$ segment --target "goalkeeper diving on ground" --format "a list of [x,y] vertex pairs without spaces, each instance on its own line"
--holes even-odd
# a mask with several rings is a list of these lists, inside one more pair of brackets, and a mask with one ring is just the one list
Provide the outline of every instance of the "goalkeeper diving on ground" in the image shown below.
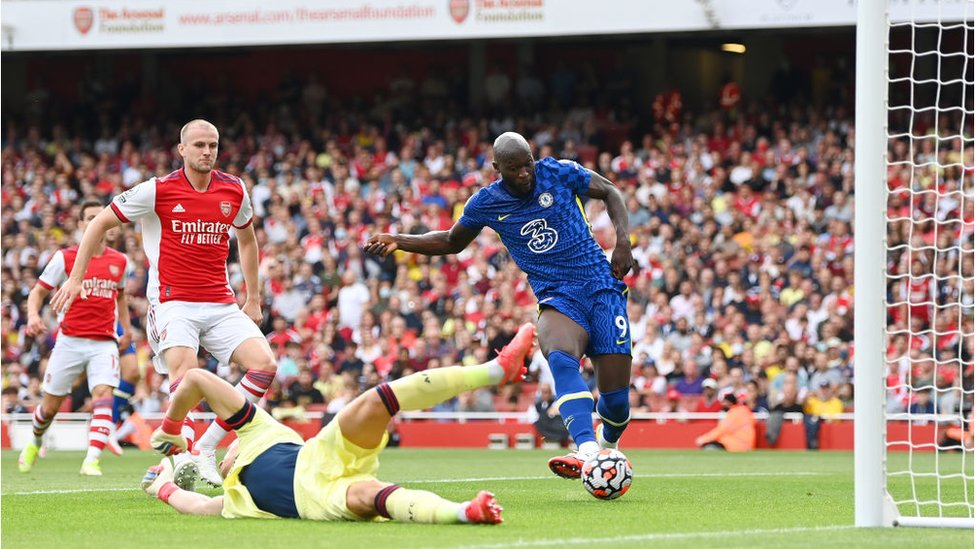
[[491,492],[480,491],[474,499],[463,503],[448,501],[428,491],[410,489],[375,479],[379,455],[388,442],[387,423],[400,410],[423,410],[474,388],[522,381],[526,356],[532,352],[535,335],[535,327],[527,322],[494,360],[468,367],[454,366],[419,372],[379,386],[357,397],[314,437],[305,443],[298,434],[249,402],[227,382],[202,369],[189,370],[173,396],[164,422],[152,435],[152,447],[169,456],[185,451],[186,441],[179,431],[188,412],[205,398],[216,415],[235,430],[237,438],[220,464],[224,494],[214,497],[178,488],[173,482],[173,469],[168,457],[148,470],[142,484],[143,490],[184,514],[220,515],[226,518],[296,518],[331,521],[356,521],[393,520],[408,522],[448,524],[460,523],[499,524],[502,510]]

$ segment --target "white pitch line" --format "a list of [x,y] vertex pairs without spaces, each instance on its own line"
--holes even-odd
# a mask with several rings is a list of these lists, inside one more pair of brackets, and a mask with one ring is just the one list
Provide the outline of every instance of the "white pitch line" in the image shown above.
[[836,526],[762,529],[731,531],[638,534],[622,536],[579,538],[565,538],[530,540],[520,539],[488,544],[479,544],[458,546],[457,549],[505,549],[511,547],[545,547],[549,546],[558,547],[569,545],[582,545],[613,544],[627,542],[640,542],[705,538],[717,538],[817,532],[827,532],[854,529],[854,525],[834,525]]
[[53,490],[23,491],[17,492],[3,493],[2,496],[16,496],[39,495],[65,494],[76,493],[114,492],[139,490],[138,486],[133,487],[125,488],[101,488],[79,489]]
[[[816,476],[826,475],[830,473],[802,472],[756,472],[754,473],[673,473],[651,474],[636,474],[634,478],[714,478],[747,477]],[[499,477],[465,478],[457,479],[432,479],[402,480],[403,483],[449,483],[482,482],[524,480],[545,480],[557,478],[551,475],[543,475],[541,476]]]
[[[810,476],[826,475],[828,473],[802,472],[756,472],[754,473],[681,473],[643,474],[635,475],[636,478],[712,478],[745,477]],[[547,480],[556,478],[555,476],[538,476],[487,477],[473,478],[403,480],[402,483],[419,484],[485,482],[520,481],[529,480]],[[131,488],[120,487],[116,488],[101,488],[54,490],[24,491],[5,493],[1,496],[52,495],[61,494],[130,491],[140,489],[135,486]]]

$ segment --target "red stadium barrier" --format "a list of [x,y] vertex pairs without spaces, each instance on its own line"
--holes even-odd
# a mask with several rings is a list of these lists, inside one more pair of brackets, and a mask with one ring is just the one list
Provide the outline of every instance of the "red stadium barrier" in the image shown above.
[[[507,434],[511,438],[520,433],[536,433],[531,425],[489,422],[445,423],[425,421],[400,422],[401,447],[488,447],[489,435],[497,433]],[[715,420],[692,420],[685,422],[632,421],[627,430],[624,441],[626,448],[657,449],[692,449],[696,447],[694,440],[715,426]],[[823,423],[820,433],[820,449],[853,451],[853,421]],[[789,450],[801,450],[806,448],[804,425],[787,423],[782,426],[780,439],[775,448]],[[909,425],[902,423],[888,425],[888,441],[908,441]],[[914,441],[935,441],[935,426],[931,424],[926,426],[913,426],[912,437]],[[765,439],[765,424],[761,422],[757,424],[757,448],[769,449]],[[904,450],[908,447],[903,445],[894,449]]]

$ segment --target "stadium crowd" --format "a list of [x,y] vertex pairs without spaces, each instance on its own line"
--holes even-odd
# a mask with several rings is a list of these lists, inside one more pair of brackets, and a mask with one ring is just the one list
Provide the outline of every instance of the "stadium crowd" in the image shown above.
[[[769,99],[738,98],[696,111],[682,106],[678,92],[663,93],[647,115],[634,114],[632,82],[624,77],[598,84],[579,74],[558,70],[545,79],[493,73],[486,82],[486,114],[464,110],[456,83],[433,76],[419,82],[400,76],[371,103],[341,101],[316,79],[285,82],[268,105],[241,105],[228,92],[211,95],[205,102],[221,132],[219,169],[242,176],[253,197],[266,321],[262,326],[279,358],[277,377],[265,400],[282,417],[314,408],[333,413],[365,389],[417,370],[484,361],[512,337],[518,324],[535,319],[536,303],[527,283],[491,230],[460,254],[439,259],[398,253],[387,259],[364,255],[361,247],[370,234],[387,231],[416,232],[450,227],[473,192],[494,179],[490,143],[501,131],[516,130],[530,139],[538,157],[573,158],[616,183],[626,196],[634,254],[641,270],[627,277],[633,354],[632,411],[719,411],[727,393],[756,411],[779,409],[829,415],[852,409],[854,124],[847,87],[821,101],[800,90],[774,89]],[[925,116],[915,118],[912,139],[893,140],[890,150],[888,220],[889,410],[969,410],[973,386],[973,141],[933,137],[958,132],[961,122],[944,113],[939,129]],[[97,136],[54,122],[11,121],[2,143],[2,315],[4,412],[29,410],[38,400],[52,337],[33,339],[24,335],[26,296],[52,253],[79,240],[76,209],[85,198],[107,200],[142,180],[169,173],[181,164],[174,150],[181,119],[151,124],[153,105],[136,96],[101,92],[85,96]],[[136,410],[157,411],[166,408],[166,383],[152,372],[144,333],[146,262],[135,228],[127,226],[115,245],[137,265],[127,285],[140,365],[146,373],[134,400]],[[457,411],[525,411],[535,392],[515,387],[469,393],[436,409]],[[608,251],[616,238],[601,201],[584,205],[596,239]],[[236,384],[243,372],[202,355],[207,367]],[[531,367],[536,382],[551,383],[539,352]],[[244,280],[233,260],[228,274],[239,291]],[[72,407],[85,410],[85,386],[81,383]]]

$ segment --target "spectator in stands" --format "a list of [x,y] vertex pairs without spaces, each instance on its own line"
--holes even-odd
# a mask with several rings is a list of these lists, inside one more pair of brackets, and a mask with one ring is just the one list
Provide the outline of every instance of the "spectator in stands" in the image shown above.
[[546,442],[556,443],[565,447],[569,441],[569,434],[564,425],[555,405],[555,393],[549,385],[540,385],[538,395],[528,411],[527,420],[534,424],[537,433]]
[[702,383],[702,393],[693,411],[697,413],[716,413],[723,410],[722,402],[717,397],[717,382],[711,378],[706,378]]
[[784,414],[789,413],[804,413],[803,404],[798,392],[796,377],[794,374],[782,374],[789,376],[783,386],[778,399],[771,409],[766,424],[766,439],[769,446],[773,447],[777,444],[780,437],[782,425],[784,420]]
[[3,412],[8,414],[15,413],[28,413],[28,409],[21,403],[18,395],[18,391],[16,387],[9,386],[2,389]]
[[701,395],[703,391],[703,385],[705,378],[701,375],[698,363],[693,359],[686,359],[682,366],[682,377],[675,382],[673,386],[683,397],[688,397]]
[[695,439],[695,444],[704,450],[720,450],[734,452],[751,451],[755,446],[755,418],[751,410],[745,405],[738,402],[734,395],[728,393],[723,399],[723,408],[727,410],[726,416],[720,420],[716,427]]
[[314,385],[314,381],[311,372],[307,369],[303,369],[299,374],[296,379],[289,384],[286,393],[290,399],[300,406],[306,407],[311,404],[325,404],[325,399],[323,395]]
[[819,435],[822,422],[826,421],[843,412],[843,405],[841,401],[836,395],[830,381],[823,379],[816,390],[806,400],[804,407],[804,419],[807,449],[814,450],[819,450]]

